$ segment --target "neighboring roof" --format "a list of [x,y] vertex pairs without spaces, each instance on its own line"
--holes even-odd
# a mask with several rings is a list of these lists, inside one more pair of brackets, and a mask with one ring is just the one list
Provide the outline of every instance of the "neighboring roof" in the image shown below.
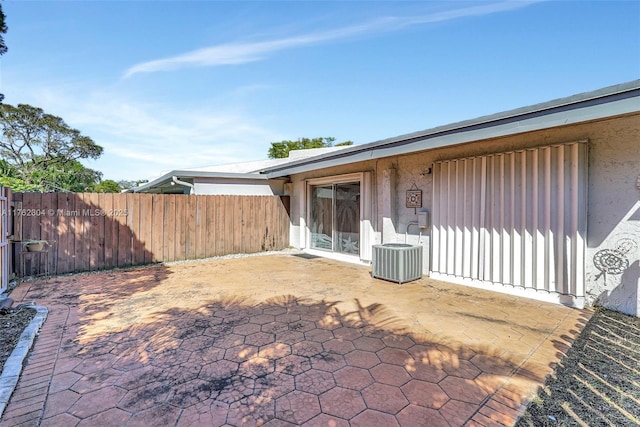
[[266,168],[261,172],[271,178],[282,177],[287,175],[363,161],[456,145],[492,138],[511,135],[616,116],[640,111],[640,80],[634,81],[551,101],[487,116],[386,139],[362,145],[349,146],[336,153],[331,153],[272,166]]
[[257,173],[241,173],[191,170],[173,170],[140,186],[131,189],[127,191],[136,193],[143,192],[168,192],[181,192],[181,185],[175,186],[173,179],[174,177],[181,181],[185,181],[193,185],[193,178],[238,179],[260,181],[265,181],[269,179],[266,175],[262,175]]
[[[291,151],[288,158],[272,159],[204,167],[192,168],[188,168],[166,172],[159,176],[140,186],[129,190],[132,192],[148,192],[164,190],[171,187],[173,180],[173,176],[180,180],[191,181],[196,178],[238,179],[249,180],[266,180],[270,178],[260,173],[263,170],[269,167],[282,166],[295,161],[345,149],[345,145],[336,147],[330,147],[296,150]],[[279,179],[275,177],[272,179]]]

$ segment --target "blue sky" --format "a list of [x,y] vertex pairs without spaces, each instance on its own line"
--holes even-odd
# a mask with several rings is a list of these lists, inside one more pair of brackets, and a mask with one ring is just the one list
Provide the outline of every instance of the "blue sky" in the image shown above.
[[10,31],[4,37],[10,51],[1,58],[0,90],[9,104],[28,103],[60,117],[105,148],[100,160],[84,162],[110,179],[145,179],[166,170],[265,159],[270,142],[303,137],[331,136],[360,144],[562,97],[640,78],[640,1],[549,1],[545,2],[325,1],[52,1],[6,0],[2,3]]

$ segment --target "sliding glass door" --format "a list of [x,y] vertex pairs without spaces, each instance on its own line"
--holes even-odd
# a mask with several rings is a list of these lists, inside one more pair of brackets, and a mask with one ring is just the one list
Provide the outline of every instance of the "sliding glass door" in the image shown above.
[[311,189],[311,248],[325,250],[354,255],[359,255],[360,230],[360,182],[351,182],[312,186]]

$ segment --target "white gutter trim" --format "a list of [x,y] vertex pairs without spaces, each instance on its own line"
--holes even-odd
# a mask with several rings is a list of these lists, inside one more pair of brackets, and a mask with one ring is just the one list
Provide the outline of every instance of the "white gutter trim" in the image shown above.
[[[199,171],[195,170],[191,171],[187,170],[173,170],[138,187],[133,188],[129,192],[137,193],[141,192],[170,183],[173,176],[179,176],[183,178],[209,178],[232,179],[257,180],[268,180],[269,178],[265,175],[257,173],[243,173]],[[272,178],[275,179],[287,179],[283,177],[284,178]]]
[[188,194],[194,194],[195,196],[195,185],[188,182],[179,180],[176,176],[172,176],[172,184],[176,184],[181,185],[186,187],[190,187],[190,193]]

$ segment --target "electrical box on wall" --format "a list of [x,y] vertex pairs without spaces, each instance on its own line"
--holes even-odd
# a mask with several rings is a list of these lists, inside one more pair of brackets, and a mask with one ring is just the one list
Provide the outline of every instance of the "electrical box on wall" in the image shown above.
[[429,212],[427,211],[422,211],[417,213],[418,219],[418,224],[419,228],[423,229],[429,227]]

